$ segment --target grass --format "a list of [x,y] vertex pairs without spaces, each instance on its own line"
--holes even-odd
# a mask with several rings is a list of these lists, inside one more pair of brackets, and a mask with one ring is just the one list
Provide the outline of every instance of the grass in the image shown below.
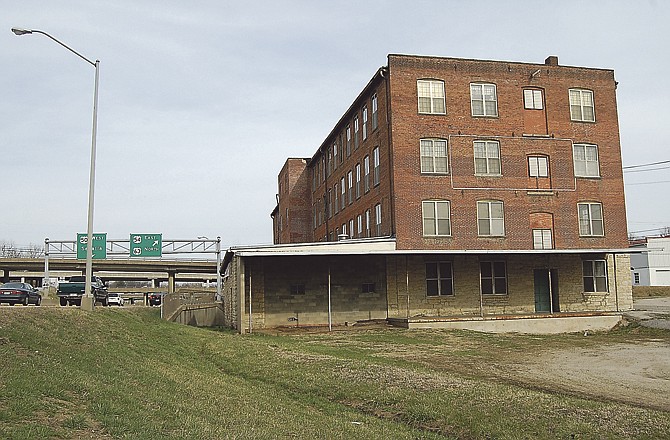
[[206,439],[361,438],[371,439],[458,438],[661,438],[670,433],[670,413],[637,406],[540,390],[503,380],[489,368],[504,357],[533,350],[541,353],[544,346],[572,346],[660,338],[668,340],[667,334],[638,328],[584,338],[577,335],[533,337],[441,331],[371,330],[295,335],[237,335],[230,332],[194,328],[161,321],[155,308],[98,309],[89,314],[73,308],[17,307],[0,309],[0,438],[23,439],[48,438]]

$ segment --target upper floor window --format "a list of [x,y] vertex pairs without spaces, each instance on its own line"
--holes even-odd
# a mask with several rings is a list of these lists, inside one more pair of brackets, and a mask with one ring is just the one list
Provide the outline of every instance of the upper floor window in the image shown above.
[[366,238],[371,236],[371,212],[368,208],[365,212],[365,234]]
[[333,188],[334,202],[334,211],[336,215],[338,213],[340,208],[339,207],[339,190],[338,185],[339,184],[335,183]]
[[587,144],[573,144],[573,150],[574,172],[576,177],[599,177],[599,168],[598,149],[597,145]]
[[357,237],[362,237],[363,233],[363,229],[362,216],[360,213],[357,217]]
[[478,236],[504,236],[504,210],[502,201],[477,201]]
[[354,118],[354,135],[353,133],[354,139],[354,149],[357,149],[359,145],[359,130],[360,132],[359,118],[357,114]]
[[344,210],[346,205],[346,190],[345,179],[343,176],[340,181],[341,194],[340,205],[341,210]]
[[360,163],[357,163],[355,167],[355,172],[356,176],[355,177],[356,181],[355,188],[355,195],[356,199],[360,198],[361,194],[361,167]]
[[437,80],[417,80],[418,104],[418,112],[426,114],[446,114],[445,95],[444,82]]
[[349,171],[347,175],[348,187],[347,192],[348,198],[348,202],[350,205],[353,201],[353,176],[352,171]]
[[495,84],[481,83],[474,83],[470,85],[471,93],[471,100],[472,116],[481,116],[494,117],[498,116],[496,86]]
[[551,229],[532,229],[533,239],[533,249],[553,249],[552,234]]
[[474,141],[475,174],[483,175],[487,174],[492,175],[501,175],[501,170],[500,147],[498,141]]
[[370,189],[370,160],[369,156],[365,156],[364,159],[364,192],[367,193]]
[[346,154],[348,158],[351,154],[351,126],[347,124],[346,131]]
[[580,236],[604,236],[604,227],[602,205],[601,203],[578,203],[579,230]]
[[451,236],[450,210],[450,201],[423,201],[422,204],[423,230],[423,236]]
[[570,110],[571,120],[576,121],[591,122],[595,122],[594,101],[593,96],[593,92],[589,90],[579,89],[570,89],[569,92]]
[[375,204],[375,236],[381,236],[382,220],[382,209],[381,204],[377,204],[376,206]]
[[378,126],[378,98],[376,93],[372,97],[371,101],[372,115],[372,120],[371,122],[372,126],[372,130],[375,130]]
[[334,142],[332,147],[333,155],[333,168],[336,169],[337,169],[338,163],[338,149],[337,142]]
[[531,177],[548,177],[548,158],[545,156],[528,156],[529,176]]
[[607,266],[605,260],[583,260],[583,284],[585,292],[608,292],[607,273]]
[[447,140],[435,139],[421,139],[420,142],[421,166],[421,173],[448,173]]
[[364,106],[362,112],[362,139],[365,140],[367,139],[367,132],[368,114],[368,110],[367,106]]
[[542,91],[537,89],[523,89],[524,101],[524,109],[530,109],[543,110],[543,104]]
[[439,262],[426,262],[426,292],[427,296],[432,296],[453,295],[453,276],[452,263],[448,261],[441,261]]
[[380,182],[380,162],[379,147],[377,147],[373,149],[373,185],[375,186],[379,184]]

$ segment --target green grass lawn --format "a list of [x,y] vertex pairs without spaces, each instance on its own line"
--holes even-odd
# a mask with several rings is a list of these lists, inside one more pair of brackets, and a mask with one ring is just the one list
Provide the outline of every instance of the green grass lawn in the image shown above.
[[374,329],[323,334],[281,335],[238,335],[231,332],[195,328],[161,321],[155,308],[116,309],[100,308],[89,314],[74,308],[17,307],[0,309],[0,438],[17,439],[129,438],[235,439],[314,438],[334,439],[497,438],[667,438],[670,431],[670,413],[632,405],[549,392],[499,380],[476,366],[510,353],[532,350],[550,340],[552,344],[586,344],[606,340],[626,340],[632,336],[623,331],[587,339],[567,336],[540,337],[487,335],[465,332]]

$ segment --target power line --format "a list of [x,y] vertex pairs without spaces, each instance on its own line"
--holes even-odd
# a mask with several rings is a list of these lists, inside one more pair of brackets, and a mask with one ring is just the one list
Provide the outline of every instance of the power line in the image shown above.
[[667,166],[654,168],[645,169],[625,170],[623,171],[626,173],[631,173],[644,172],[660,170],[669,169],[670,167],[670,165]]
[[625,186],[643,185],[656,184],[666,183],[670,183],[670,180],[665,180],[667,181],[659,181],[647,182],[629,183],[625,184]]
[[628,166],[625,166],[621,168],[625,170],[628,169],[638,168],[656,165],[666,164],[670,163],[670,160],[665,160],[663,161],[655,162],[651,163]]

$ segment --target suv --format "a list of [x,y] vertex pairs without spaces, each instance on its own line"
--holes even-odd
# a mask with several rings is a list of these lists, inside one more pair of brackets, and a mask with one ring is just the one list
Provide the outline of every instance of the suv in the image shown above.
[[114,305],[123,306],[124,304],[124,300],[120,294],[118,293],[108,293],[108,304],[109,306]]
[[152,306],[160,306],[162,302],[162,298],[164,294],[165,293],[159,292],[157,293],[153,293],[149,295],[149,305]]

